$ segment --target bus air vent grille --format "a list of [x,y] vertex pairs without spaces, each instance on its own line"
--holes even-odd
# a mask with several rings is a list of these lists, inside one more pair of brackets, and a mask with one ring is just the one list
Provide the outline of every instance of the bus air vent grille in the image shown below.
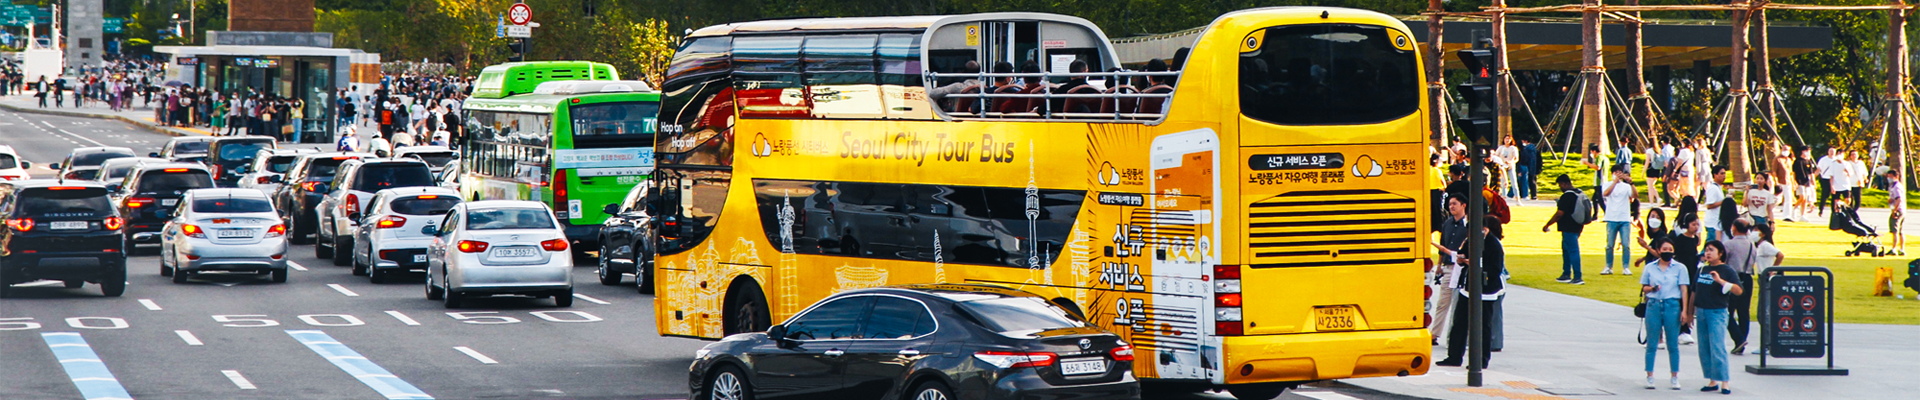
[[1417,258],[1416,250],[1420,248],[1418,203],[1414,199],[1379,190],[1338,190],[1334,191],[1300,191],[1286,193],[1251,203],[1248,207],[1249,240],[1248,251],[1252,266],[1256,268],[1397,264],[1411,262]]

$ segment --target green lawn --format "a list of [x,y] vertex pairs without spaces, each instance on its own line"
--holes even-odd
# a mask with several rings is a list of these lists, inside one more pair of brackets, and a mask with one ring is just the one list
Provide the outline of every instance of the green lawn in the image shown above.
[[[1825,224],[1781,223],[1776,238],[1789,266],[1823,266],[1833,270],[1837,280],[1836,317],[1839,323],[1920,324],[1920,303],[1912,290],[1900,287],[1900,279],[1904,279],[1906,258],[1842,257],[1851,238],[1848,234],[1827,230]],[[1512,276],[1511,283],[1630,306],[1637,302],[1638,275],[1628,276],[1598,274],[1604,267],[1604,223],[1596,222],[1587,226],[1581,240],[1583,270],[1587,284],[1577,286],[1554,282],[1561,271],[1560,236],[1558,232],[1542,232],[1538,229],[1553,212],[1550,207],[1513,207],[1513,221],[1505,228],[1508,263]],[[1894,293],[1905,295],[1906,299],[1870,296],[1875,267],[1894,268]],[[1644,253],[1635,246],[1634,255],[1639,258]]]

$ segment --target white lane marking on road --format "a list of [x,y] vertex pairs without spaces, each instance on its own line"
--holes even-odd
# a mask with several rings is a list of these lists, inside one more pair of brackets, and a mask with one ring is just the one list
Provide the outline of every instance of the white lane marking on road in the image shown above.
[[43,332],[41,336],[85,400],[131,399],[131,395],[127,392],[80,334],[76,332]]
[[50,286],[61,285],[65,283],[58,281],[39,281],[37,282],[27,283],[25,284],[15,285],[15,287],[37,287]]
[[1294,394],[1319,400],[1359,400],[1358,398],[1334,392],[1318,391],[1295,391]]
[[296,262],[288,261],[288,266],[294,270],[301,271],[308,271],[308,269]]
[[144,307],[150,310],[155,311],[159,311],[163,309],[156,303],[149,299],[139,299],[138,302]]
[[175,332],[187,345],[196,346],[204,345],[204,343],[188,330],[176,330]]
[[387,370],[361,357],[359,353],[341,344],[335,339],[319,330],[286,330],[288,334],[331,363],[388,399],[432,399],[432,397],[416,387],[395,376]]
[[64,129],[60,129],[56,128],[55,130],[57,131],[85,141],[90,142],[97,146],[106,146],[104,143],[70,132]]
[[239,372],[236,370],[222,370],[221,372],[239,388],[245,390],[257,389],[257,387],[253,384]]
[[452,348],[471,357],[484,364],[497,364],[497,361],[466,346],[457,346]]
[[358,297],[358,294],[338,284],[327,284],[327,286],[340,293],[346,296],[351,297]]
[[595,298],[582,294],[574,293],[573,297],[590,302],[602,305],[610,305],[611,303],[606,301]]
[[406,325],[413,326],[418,326],[422,324],[399,311],[390,310],[384,312]]

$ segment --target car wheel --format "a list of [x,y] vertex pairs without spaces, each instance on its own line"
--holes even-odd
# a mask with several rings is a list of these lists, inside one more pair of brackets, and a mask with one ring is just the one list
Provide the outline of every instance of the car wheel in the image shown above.
[[730,335],[734,334],[765,331],[770,324],[770,319],[766,311],[766,301],[757,286],[744,288],[739,300],[734,301],[734,306],[728,309],[724,319],[726,334]]
[[334,256],[335,251],[331,246],[330,242],[321,238],[319,234],[316,233],[313,240],[314,246],[314,254],[316,258],[323,259],[329,259]]
[[271,278],[272,282],[277,283],[283,283],[287,282],[288,270],[284,268],[271,271]]
[[445,292],[440,288],[434,285],[429,274],[429,276],[424,286],[425,296],[428,300],[443,300]]
[[574,301],[573,292],[572,288],[567,290],[559,291],[552,294],[556,306],[561,307],[571,307]]
[[125,266],[125,261],[123,258],[119,264],[112,267],[110,269],[101,280],[100,284],[103,295],[107,297],[119,297],[124,294],[127,283],[127,272]]
[[84,286],[85,282],[84,280],[64,280],[63,283],[65,288],[72,289],[80,288]]
[[1238,385],[1229,387],[1227,391],[1239,400],[1269,400],[1279,397],[1286,390],[1285,386],[1253,384],[1251,385]]
[[172,277],[172,282],[178,284],[187,283],[190,273],[184,270],[180,270],[176,268]]
[[598,268],[597,274],[601,284],[610,286],[617,285],[622,281],[622,274],[611,270],[609,263],[608,250],[603,243],[600,249],[601,257],[597,260]]
[[390,276],[392,273],[372,267],[365,267],[371,283],[378,284],[383,284],[388,282],[391,280]]
[[636,256],[634,261],[636,265],[636,283],[637,291],[641,294],[655,294],[653,271],[650,265],[641,265]]
[[745,376],[736,368],[732,366],[722,366],[710,375],[705,386],[707,390],[707,400],[750,400],[752,396],[752,389]]
[[928,381],[921,384],[914,390],[912,400],[950,400],[955,398],[952,391],[945,385],[937,381]]
[[[337,237],[332,239],[333,244],[331,247],[333,265],[338,266],[346,266],[350,264],[352,253],[352,243],[350,239],[344,241]],[[355,275],[364,275],[364,271],[356,271]]]
[[458,291],[446,290],[443,295],[445,308],[452,309],[459,308],[461,305],[461,293],[457,292]]
[[298,222],[299,218],[288,218],[287,222],[289,234],[288,241],[293,244],[307,244],[312,243],[307,238],[304,226]]
[[[12,283],[11,278],[7,272],[7,268],[0,266],[0,298],[6,298],[10,296]],[[0,262],[0,264],[4,264],[4,262]]]

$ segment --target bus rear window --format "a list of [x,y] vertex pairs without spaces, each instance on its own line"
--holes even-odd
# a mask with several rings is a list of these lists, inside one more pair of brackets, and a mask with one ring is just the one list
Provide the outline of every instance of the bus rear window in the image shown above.
[[1239,63],[1241,112],[1249,118],[1282,125],[1331,125],[1378,123],[1406,116],[1416,111],[1420,103],[1417,64],[1410,38],[1379,26],[1336,24],[1321,24],[1267,28],[1258,50],[1242,52]]
[[[658,115],[660,107],[658,102],[619,102],[576,105],[569,108],[572,132],[576,148],[611,147],[634,147],[636,141],[649,144],[653,142],[651,136],[656,133]],[[614,139],[618,141],[604,146],[597,146],[607,139]]]

